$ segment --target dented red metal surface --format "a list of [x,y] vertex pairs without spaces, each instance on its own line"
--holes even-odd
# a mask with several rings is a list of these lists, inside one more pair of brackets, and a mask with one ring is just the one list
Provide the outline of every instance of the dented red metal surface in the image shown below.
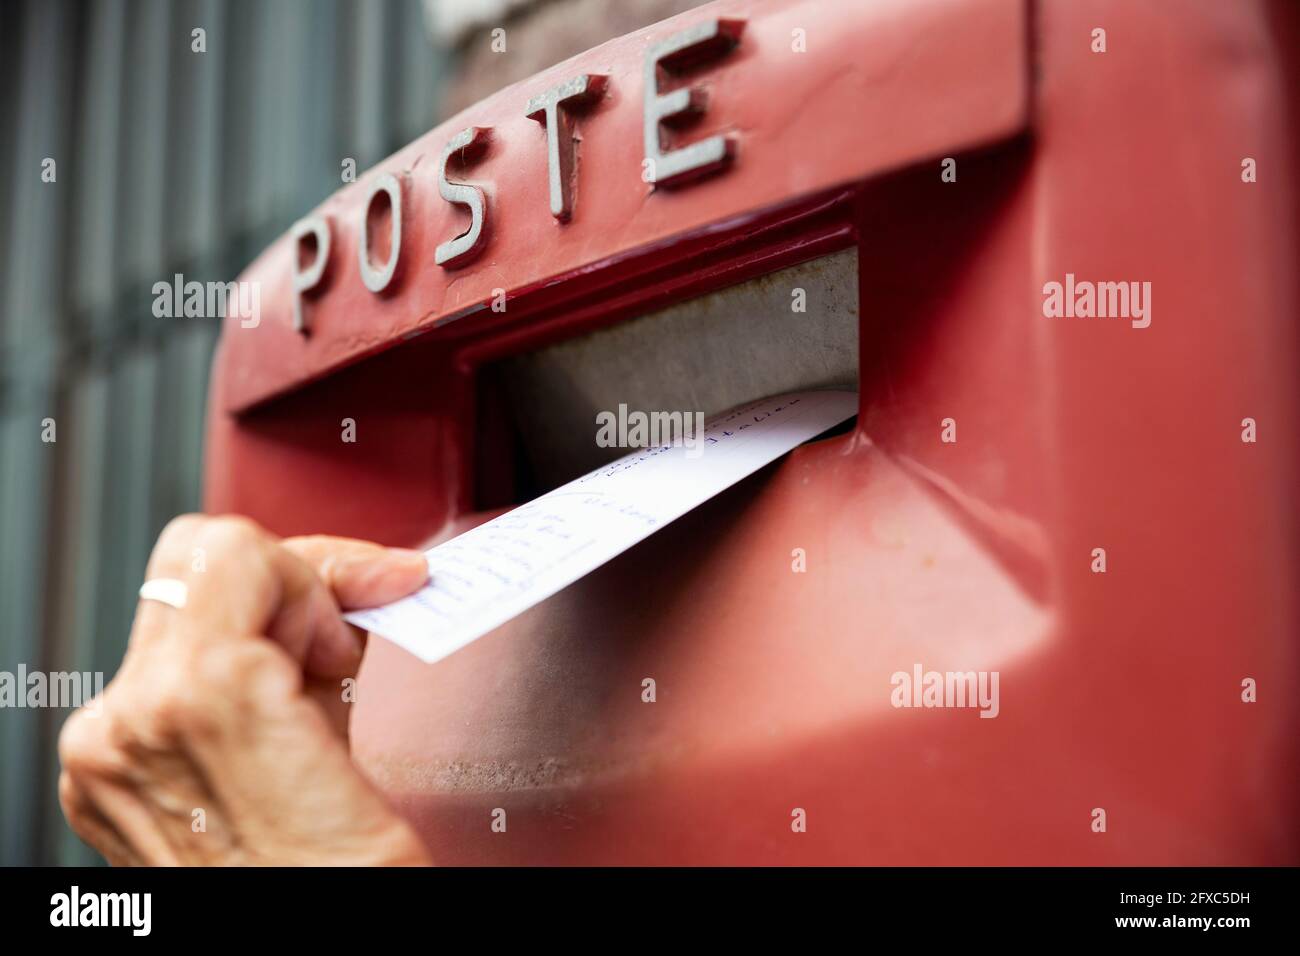
[[[282,534],[320,530],[415,546],[470,523],[477,365],[838,248],[859,248],[861,413],[854,433],[805,446],[464,651],[430,667],[377,639],[363,667],[352,726],[355,757],[448,863],[1254,864],[1300,862],[1296,763],[1300,728],[1297,326],[1297,10],[1287,3],[1024,3],[936,1],[900,3],[719,2],[602,47],[484,102],[382,164],[416,179],[403,254],[416,264],[389,297],[369,294],[355,272],[354,226],[338,227],[334,281],[314,302],[310,339],[292,333],[287,242],[276,244],[245,275],[266,282],[261,328],[227,328],[213,375],[206,508],[249,514]],[[640,63],[648,43],[717,15],[746,19],[741,45],[697,77],[713,95],[698,136],[729,127],[740,135],[734,168],[669,193],[639,183]],[[443,139],[467,125],[494,126],[500,134],[474,173],[499,215],[483,257],[452,275],[433,264],[433,248],[462,227],[426,174]],[[575,218],[561,226],[548,213],[543,132],[522,113],[527,97],[581,70],[611,75],[610,100],[582,119]],[[924,668],[1000,672],[1000,713],[892,708],[890,674]],[[1151,323],[1043,316],[1043,285],[1065,277],[1152,283]],[[508,290],[511,308],[438,325],[496,289]],[[325,205],[345,224],[360,200],[350,187]],[[796,63],[787,52],[792,27],[806,26],[811,51]],[[341,418],[356,419],[359,442],[339,442]],[[940,180],[941,157],[958,157],[957,182]],[[1241,181],[1242,157],[1257,159],[1260,182]],[[1240,441],[1244,417],[1260,423],[1257,443]],[[791,573],[791,549],[806,550],[808,573]],[[508,810],[508,834],[490,830],[493,809]],[[1106,54],[1089,50],[1097,26],[1109,33]],[[656,678],[657,702],[641,701],[642,678]],[[958,441],[939,441],[943,419],[956,421]],[[1090,570],[1096,547],[1107,550],[1107,573]],[[1258,682],[1257,702],[1241,701],[1244,678]],[[807,832],[791,830],[793,809],[806,810]],[[1093,831],[1094,809],[1107,811],[1107,832]]]

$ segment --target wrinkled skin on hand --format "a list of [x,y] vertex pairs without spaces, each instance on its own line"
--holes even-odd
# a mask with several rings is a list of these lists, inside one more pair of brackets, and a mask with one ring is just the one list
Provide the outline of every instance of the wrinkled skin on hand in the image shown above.
[[399,598],[423,585],[428,573],[422,555],[345,539],[318,537],[279,540],[247,519],[191,515],[176,519],[163,531],[151,557],[146,578],[178,578],[188,585],[188,600],[182,610],[154,601],[140,601],[122,667],[99,699],[70,716],[59,739],[61,804],[72,828],[115,865],[353,865],[429,863],[424,845],[353,765],[347,749],[344,680],[356,675],[366,637],[341,619],[340,609],[373,606]]

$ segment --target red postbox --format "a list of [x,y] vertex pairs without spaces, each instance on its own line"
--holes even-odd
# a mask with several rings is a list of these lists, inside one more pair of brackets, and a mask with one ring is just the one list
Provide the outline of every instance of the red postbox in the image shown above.
[[[432,543],[550,486],[579,463],[564,444],[595,431],[584,410],[617,400],[633,355],[640,395],[680,401],[696,381],[743,401],[799,376],[842,375],[811,360],[853,338],[861,411],[851,431],[801,448],[505,626],[434,666],[376,639],[357,685],[352,744],[359,764],[419,828],[440,861],[462,863],[1249,864],[1298,862],[1297,398],[1297,8],[1285,2],[1116,2],[719,0],[566,61],[457,115],[331,197],[244,273],[262,286],[259,322],[227,319],[211,387],[205,507],[250,515],[278,533],[332,532],[410,546]],[[997,675],[998,708],[925,706],[919,688],[930,672]],[[684,379],[661,347],[707,358]],[[809,295],[805,313],[788,306],[796,287]],[[581,368],[594,384],[565,390]]]

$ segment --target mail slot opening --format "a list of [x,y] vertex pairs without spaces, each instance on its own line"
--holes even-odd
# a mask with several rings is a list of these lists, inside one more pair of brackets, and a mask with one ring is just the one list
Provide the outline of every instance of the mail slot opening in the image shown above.
[[676,428],[690,428],[697,415],[707,416],[767,396],[804,389],[858,389],[858,253],[854,247],[780,270],[531,352],[509,357],[480,367],[477,379],[478,437],[475,459],[475,505],[481,511],[525,502]]

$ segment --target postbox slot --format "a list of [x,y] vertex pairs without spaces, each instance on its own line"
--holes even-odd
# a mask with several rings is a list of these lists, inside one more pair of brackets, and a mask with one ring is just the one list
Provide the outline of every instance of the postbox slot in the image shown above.
[[848,249],[754,278],[591,333],[483,366],[478,374],[478,446],[475,477],[476,506],[485,509],[523,502],[628,452],[627,445],[599,445],[597,415],[607,412],[621,423],[635,413],[713,414],[738,404],[781,392],[815,388],[858,388],[858,250]]

